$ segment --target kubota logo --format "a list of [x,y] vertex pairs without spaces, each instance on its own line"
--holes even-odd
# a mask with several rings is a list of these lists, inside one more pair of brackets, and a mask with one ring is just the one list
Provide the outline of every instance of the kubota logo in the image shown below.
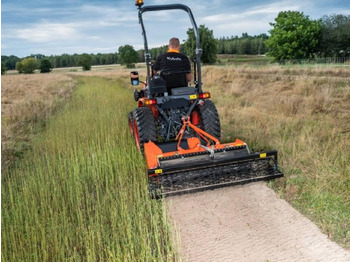
[[167,57],[167,60],[176,61],[181,61],[183,60],[179,57],[173,58],[175,57]]

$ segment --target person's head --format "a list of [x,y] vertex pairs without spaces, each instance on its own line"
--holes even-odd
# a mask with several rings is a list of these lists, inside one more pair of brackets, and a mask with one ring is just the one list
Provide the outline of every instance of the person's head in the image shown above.
[[174,37],[170,39],[169,42],[168,48],[171,49],[181,50],[180,49],[180,42],[178,38],[177,38]]

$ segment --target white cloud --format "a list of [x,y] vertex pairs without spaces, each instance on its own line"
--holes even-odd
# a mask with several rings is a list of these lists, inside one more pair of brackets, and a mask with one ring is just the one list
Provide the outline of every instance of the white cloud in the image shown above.
[[239,12],[231,12],[228,10],[224,13],[207,16],[202,19],[209,28],[213,30],[216,37],[236,35],[240,35],[242,33],[247,32],[251,35],[263,33],[267,33],[270,28],[269,23],[273,21],[280,11],[295,10],[301,10],[302,6],[301,1],[284,1],[282,2],[275,2],[270,4],[264,5],[260,5],[249,8],[244,9]]
[[79,14],[84,14],[84,19],[95,20],[104,21],[102,22],[114,24],[115,23],[136,22],[137,20],[136,10],[131,12],[130,8],[120,8],[108,6],[98,5],[100,6],[94,5],[83,5],[77,10]]
[[293,10],[296,11],[300,10],[301,6],[295,3],[296,4],[290,5],[289,3],[285,3],[281,2],[283,3],[276,3],[266,6],[261,6],[251,10],[244,13],[246,15],[255,15],[260,14],[258,15],[265,14],[265,15],[272,14],[277,14],[281,11]]
[[256,18],[257,16],[262,17],[271,17],[271,15],[277,15],[280,11],[293,10],[300,10],[300,5],[296,4],[290,5],[289,2],[277,2],[279,3],[275,3],[268,5],[258,6],[251,9],[246,10],[246,11],[234,13],[230,12],[231,13],[222,13],[215,15],[207,16],[202,20],[209,22],[222,22],[226,21],[239,22],[243,19]]
[[56,41],[61,40],[65,41],[68,39],[77,38],[80,34],[78,30],[77,30],[73,24],[49,23],[45,24],[36,24],[29,28],[19,29],[15,30],[12,36],[7,35],[7,37],[23,39],[29,42],[40,43]]
[[[23,1],[3,1],[2,12],[3,17],[2,32],[2,53],[24,56],[33,53],[51,54],[93,52],[115,52],[119,46],[127,44],[133,45],[135,49],[143,48],[143,44],[140,25],[138,24],[137,9],[133,4],[133,0],[118,1],[114,0],[95,1],[81,0],[62,0],[58,1],[46,0],[34,0],[29,2]],[[191,8],[195,17],[198,26],[203,24],[213,31],[215,37],[238,35],[245,32],[251,35],[266,33],[271,29],[269,23],[274,21],[280,11],[293,10],[302,11],[313,19],[319,18],[323,15],[336,13],[343,14],[350,14],[349,1],[335,2],[324,0],[244,0],[187,0],[182,2]],[[185,12],[177,10],[165,12],[149,12],[144,15],[149,47],[159,46],[167,43],[169,37],[178,36],[181,40],[187,38],[186,31],[191,25]],[[176,3],[169,0],[146,0],[145,5],[165,4]]]

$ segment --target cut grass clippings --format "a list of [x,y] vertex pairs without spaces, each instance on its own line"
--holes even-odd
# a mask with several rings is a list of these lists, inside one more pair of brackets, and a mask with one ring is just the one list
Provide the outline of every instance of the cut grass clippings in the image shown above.
[[120,82],[96,77],[81,77],[77,88],[65,110],[54,119],[48,122],[45,130],[32,141],[32,150],[27,152],[23,160],[16,163],[16,167],[2,174],[2,248],[1,257],[3,261],[176,261],[176,254],[172,244],[171,231],[163,202],[149,199],[143,156],[137,151],[127,126],[127,112],[131,110],[134,104],[131,90],[123,87]]

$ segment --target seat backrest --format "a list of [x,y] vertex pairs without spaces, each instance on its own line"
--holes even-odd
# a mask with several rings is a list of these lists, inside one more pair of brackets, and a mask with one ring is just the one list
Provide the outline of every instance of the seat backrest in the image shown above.
[[150,81],[149,86],[149,91],[150,95],[164,94],[167,90],[165,81],[159,75],[155,75]]
[[187,71],[180,69],[167,69],[161,71],[160,76],[165,80],[168,93],[171,93],[171,89],[173,88],[180,87],[186,87],[188,86],[187,77]]

